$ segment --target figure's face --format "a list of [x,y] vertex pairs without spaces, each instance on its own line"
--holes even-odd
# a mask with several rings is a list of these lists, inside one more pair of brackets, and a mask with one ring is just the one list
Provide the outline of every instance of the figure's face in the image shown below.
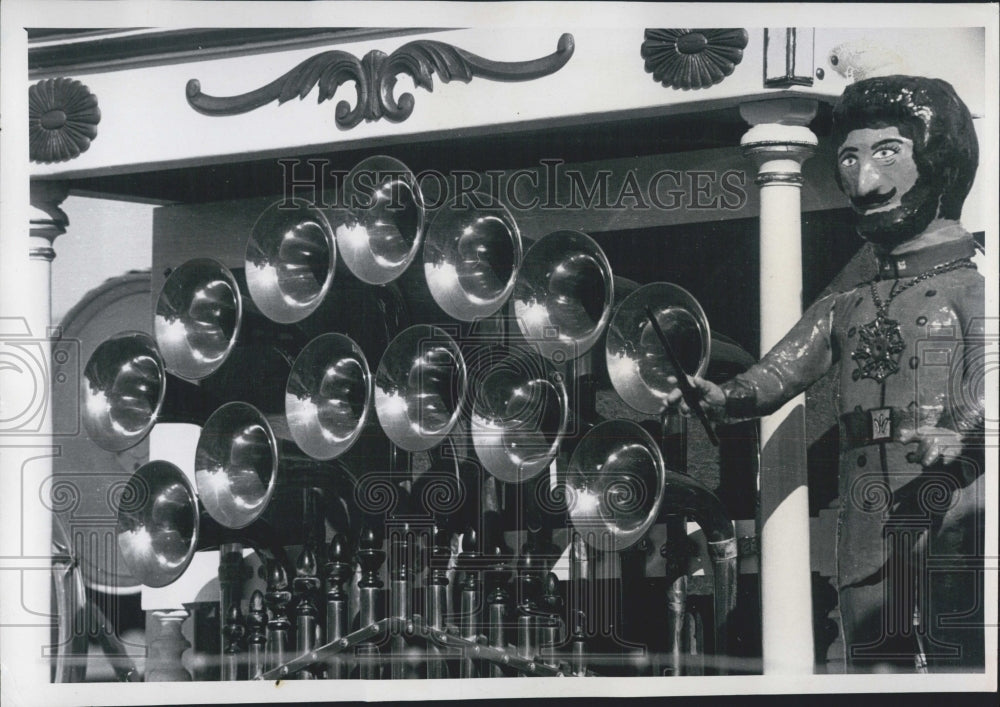
[[937,195],[926,179],[922,179],[914,160],[912,140],[900,134],[896,126],[883,127],[857,129],[848,134],[838,152],[838,168],[842,186],[859,218],[859,231],[863,237],[877,244],[890,248],[920,234],[937,214]]

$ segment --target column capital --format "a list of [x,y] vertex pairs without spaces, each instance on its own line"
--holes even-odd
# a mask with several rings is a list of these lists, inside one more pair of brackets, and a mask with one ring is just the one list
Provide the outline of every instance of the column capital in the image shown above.
[[[55,239],[66,232],[69,221],[68,216],[59,207],[68,195],[68,182],[32,179],[30,185],[30,235],[32,242],[30,253],[31,259],[53,260],[56,254],[52,246]],[[39,239],[45,242],[40,244]]]
[[[741,139],[741,147],[744,155],[753,160],[760,171],[758,185],[780,182],[801,184],[800,165],[813,154],[818,143],[817,137],[807,126],[816,115],[818,104],[815,100],[796,98],[780,98],[746,103],[740,106],[740,114],[751,126]],[[782,180],[780,174],[784,174],[789,178]]]
[[768,171],[769,163],[776,161],[789,161],[787,166],[797,173],[801,164],[813,154],[818,144],[816,136],[808,127],[771,123],[752,126],[741,138],[741,147],[743,154],[754,162],[762,174]]

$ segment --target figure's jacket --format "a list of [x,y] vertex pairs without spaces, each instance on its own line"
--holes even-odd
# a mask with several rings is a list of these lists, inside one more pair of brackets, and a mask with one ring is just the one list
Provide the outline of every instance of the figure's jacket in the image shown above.
[[[948,546],[947,553],[976,554],[976,528],[982,526],[982,440],[985,405],[984,277],[973,267],[963,266],[925,278],[897,294],[888,305],[887,318],[898,322],[901,342],[895,341],[899,369],[878,380],[865,374],[864,367],[896,338],[865,325],[875,322],[877,310],[871,291],[873,285],[884,305],[891,293],[937,266],[974,255],[975,241],[964,230],[962,238],[902,255],[880,258],[878,279],[845,292],[825,297],[813,304],[788,334],[758,364],[724,384],[727,416],[732,420],[771,414],[823,375],[833,365],[839,365],[840,505],[837,545],[839,587],[880,580],[904,551],[912,559],[914,550]],[[898,441],[901,428],[921,426],[942,427],[963,433],[966,444],[957,463],[922,468],[916,441],[904,445]],[[869,355],[855,358],[861,341]],[[909,541],[888,538],[908,534]]]

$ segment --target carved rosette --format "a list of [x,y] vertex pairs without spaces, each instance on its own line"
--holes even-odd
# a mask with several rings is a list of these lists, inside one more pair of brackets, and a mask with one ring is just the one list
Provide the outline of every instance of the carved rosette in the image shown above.
[[55,78],[41,81],[29,87],[29,156],[31,161],[43,163],[59,162],[73,159],[89,148],[92,140],[96,138],[98,124],[101,117],[96,96],[81,82],[67,78]]
[[743,29],[647,29],[640,53],[645,60],[645,70],[664,86],[685,90],[706,88],[719,83],[732,73],[743,57],[743,50],[748,42],[748,33]]
[[408,43],[389,54],[374,49],[360,59],[350,53],[339,50],[326,51],[307,59],[274,81],[253,91],[235,96],[222,97],[203,94],[199,80],[191,79],[186,86],[187,101],[192,108],[205,115],[224,116],[246,113],[275,101],[282,104],[294,98],[304,99],[318,85],[318,102],[332,99],[341,84],[354,82],[357,98],[353,108],[347,100],[338,101],[335,111],[336,124],[342,129],[350,129],[365,121],[370,122],[385,119],[391,122],[402,122],[410,116],[415,104],[414,96],[407,92],[395,98],[394,89],[399,75],[409,75],[416,87],[432,92],[434,73],[444,83],[455,81],[467,83],[475,77],[504,82],[529,81],[552,74],[564,66],[574,53],[573,35],[562,34],[554,53],[537,59],[518,62],[493,61],[440,41],[418,40]]

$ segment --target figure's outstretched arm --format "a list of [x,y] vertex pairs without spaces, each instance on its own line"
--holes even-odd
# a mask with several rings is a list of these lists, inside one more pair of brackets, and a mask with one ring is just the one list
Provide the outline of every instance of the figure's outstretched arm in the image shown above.
[[[782,340],[755,365],[721,385],[699,378],[689,379],[701,395],[701,406],[712,420],[719,422],[731,422],[767,415],[775,411],[822,376],[837,359],[832,340],[833,313],[837,295],[832,295],[815,302]],[[668,397],[668,403],[686,414],[690,412],[679,391],[675,389]]]

